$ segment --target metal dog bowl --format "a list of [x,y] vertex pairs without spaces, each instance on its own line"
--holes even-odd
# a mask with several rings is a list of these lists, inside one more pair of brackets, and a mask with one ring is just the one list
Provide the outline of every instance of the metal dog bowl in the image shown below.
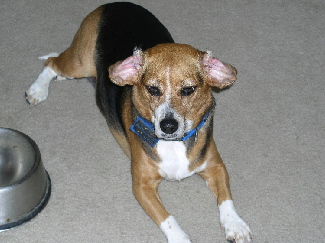
[[29,137],[21,132],[6,128],[0,128],[0,231],[15,227],[35,217],[46,205],[49,199],[51,191],[51,185],[50,178],[43,166],[39,149],[35,142]]

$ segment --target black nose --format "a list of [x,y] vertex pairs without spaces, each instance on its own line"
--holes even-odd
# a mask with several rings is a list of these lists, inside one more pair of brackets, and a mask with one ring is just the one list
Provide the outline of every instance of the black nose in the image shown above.
[[177,120],[168,118],[163,120],[160,123],[160,127],[163,132],[167,134],[173,134],[178,128],[178,124]]

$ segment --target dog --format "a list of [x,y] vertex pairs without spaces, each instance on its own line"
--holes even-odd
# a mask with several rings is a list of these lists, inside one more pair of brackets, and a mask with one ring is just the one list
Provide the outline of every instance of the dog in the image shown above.
[[92,12],[84,19],[69,48],[60,54],[53,53],[39,58],[45,60],[44,67],[36,80],[26,92],[27,103],[34,106],[47,98],[49,85],[52,79],[71,79],[89,77],[96,77],[96,103],[106,119],[110,130],[122,149],[130,159],[133,182],[133,193],[144,210],[160,228],[167,238],[169,243],[187,243],[191,242],[188,236],[180,227],[173,216],[166,211],[158,195],[157,188],[162,179],[173,180],[180,180],[196,173],[206,180],[208,186],[216,197],[220,213],[220,224],[224,227],[227,240],[240,243],[251,242],[251,232],[248,226],[237,214],[232,200],[227,170],[217,150],[212,134],[215,102],[212,93],[213,86],[221,89],[232,85],[236,80],[237,71],[234,67],[217,59],[209,52],[203,52],[185,44],[176,44],[168,31],[156,17],[143,7],[127,2],[104,4]]

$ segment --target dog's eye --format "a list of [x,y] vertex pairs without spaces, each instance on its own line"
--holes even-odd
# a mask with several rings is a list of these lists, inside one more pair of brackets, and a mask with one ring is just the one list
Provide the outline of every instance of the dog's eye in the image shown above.
[[188,87],[184,87],[180,92],[181,96],[188,96],[190,95],[195,91],[196,87],[197,86],[190,86]]
[[158,87],[154,86],[146,86],[147,91],[153,96],[160,96],[161,94],[161,92]]

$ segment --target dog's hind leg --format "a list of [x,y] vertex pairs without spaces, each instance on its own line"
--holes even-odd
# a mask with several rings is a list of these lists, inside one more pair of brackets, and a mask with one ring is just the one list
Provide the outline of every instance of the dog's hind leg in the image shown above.
[[[48,92],[49,86],[51,82],[55,78],[60,81],[68,79],[71,79],[87,77],[96,76],[95,67],[94,62],[92,57],[94,52],[94,48],[95,44],[93,44],[93,48],[86,49],[86,47],[82,41],[80,35],[80,30],[79,30],[71,46],[66,50],[59,55],[55,53],[52,53],[38,58],[41,60],[46,60],[43,68],[37,79],[35,81],[25,93],[26,101],[31,105],[36,105],[41,102],[45,100],[48,96]],[[83,52],[80,52],[83,46],[85,48]]]
[[[48,96],[48,92],[51,81],[55,78],[60,81],[68,79],[79,78],[78,71],[72,67],[77,66],[73,58],[66,58],[65,61],[62,57],[66,56],[66,52],[70,52],[68,48],[67,50],[59,55],[55,53],[51,53],[47,55],[37,58],[41,60],[46,60],[45,65],[42,70],[38,77],[35,81],[25,93],[26,101],[31,105],[36,105],[41,102],[45,100]],[[70,71],[66,71],[70,69],[71,67]]]
[[42,57],[38,58],[46,61],[43,69],[36,80],[25,93],[27,102],[31,105],[35,105],[45,100],[48,96],[48,91],[50,83],[54,78],[61,80],[78,78],[89,77],[96,77],[95,59],[95,52],[97,33],[97,28],[102,12],[102,8],[99,7],[88,15],[83,21],[79,29],[76,34],[70,47],[59,55],[55,53],[51,53]]
[[[57,77],[57,73],[49,67],[48,66],[44,66],[44,67],[36,80],[25,93],[27,102],[31,105],[35,105],[43,101],[47,98],[49,85],[53,78]],[[56,57],[59,55],[56,53],[51,53],[49,54],[38,58],[41,60],[46,60],[50,57]]]

